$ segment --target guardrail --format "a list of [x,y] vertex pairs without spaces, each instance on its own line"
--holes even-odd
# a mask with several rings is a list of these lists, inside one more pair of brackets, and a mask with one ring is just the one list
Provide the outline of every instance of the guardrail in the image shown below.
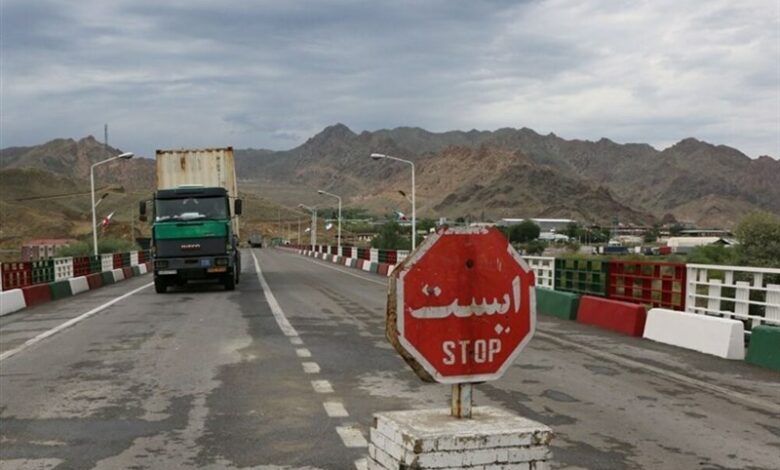
[[91,274],[127,267],[137,266],[151,259],[148,250],[141,250],[123,253],[106,254],[95,256],[63,257],[27,262],[0,263],[0,291],[25,287],[70,279]]
[[762,323],[780,326],[780,269],[692,264],[687,264],[687,274],[685,311],[692,313],[705,314],[737,319],[745,321],[747,330]]

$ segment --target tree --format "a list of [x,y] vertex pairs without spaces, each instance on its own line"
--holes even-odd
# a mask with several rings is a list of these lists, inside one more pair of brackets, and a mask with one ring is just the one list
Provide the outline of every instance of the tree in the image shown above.
[[776,267],[780,266],[780,217],[766,212],[756,212],[745,217],[738,225],[735,231],[739,244],[736,249],[740,262],[745,265],[756,266]]
[[682,224],[676,223],[670,227],[670,235],[673,236],[679,236],[685,228]]
[[525,220],[512,226],[510,230],[510,241],[514,243],[527,243],[538,238],[541,231],[539,226],[531,220]]
[[525,246],[525,250],[526,254],[531,255],[542,255],[547,245],[544,241],[536,240],[528,242]]
[[424,232],[427,234],[431,229],[436,227],[436,221],[429,218],[425,218],[417,221],[417,225],[416,230]]
[[400,235],[400,225],[395,221],[389,221],[382,226],[378,235],[372,240],[371,244],[373,248],[386,249],[410,249],[411,244],[410,240],[405,238]]
[[581,232],[579,224],[573,221],[568,223],[566,228],[565,233],[569,238],[574,239],[578,239]]

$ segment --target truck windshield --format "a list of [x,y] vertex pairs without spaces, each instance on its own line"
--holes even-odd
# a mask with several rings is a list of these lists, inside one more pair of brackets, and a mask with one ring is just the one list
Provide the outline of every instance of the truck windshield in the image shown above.
[[227,199],[223,197],[190,197],[181,199],[157,199],[155,205],[155,221],[176,220],[229,219],[228,212]]

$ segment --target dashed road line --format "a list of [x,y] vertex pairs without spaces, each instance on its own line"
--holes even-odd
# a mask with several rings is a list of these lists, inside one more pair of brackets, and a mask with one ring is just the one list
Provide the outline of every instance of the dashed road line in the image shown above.
[[153,285],[153,283],[148,283],[144,285],[120,296],[93,309],[40,334],[28,340],[21,345],[15,348],[0,354],[0,361],[4,360],[49,337],[80,322],[89,318],[114,304],[143,290]]
[[326,380],[315,380],[310,382],[317,393],[333,393],[334,390],[330,382]]
[[346,409],[342,403],[337,401],[325,401],[323,405],[328,416],[333,418],[342,417],[348,417],[349,415]]
[[308,358],[312,357],[311,351],[305,348],[298,348],[300,349],[296,349],[296,355],[301,358]]
[[305,373],[310,374],[316,374],[320,372],[320,366],[315,362],[303,362],[302,365]]
[[368,463],[366,458],[363,458],[356,461],[355,460],[355,464],[356,470],[368,470]]
[[303,345],[303,343],[302,339],[298,336],[293,336],[289,337],[291,344],[296,345]]
[[354,448],[359,447],[367,447],[369,444],[356,424],[349,426],[337,426],[336,430],[346,447]]

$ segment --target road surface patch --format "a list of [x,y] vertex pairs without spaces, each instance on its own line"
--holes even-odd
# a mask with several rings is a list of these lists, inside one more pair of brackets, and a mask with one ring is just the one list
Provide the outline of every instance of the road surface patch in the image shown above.
[[0,361],[4,360],[51,336],[52,336],[100,312],[114,304],[123,300],[153,285],[153,283],[148,283],[127,293],[88,311],[81,315],[65,322],[30,339],[16,348],[12,349],[0,354]]

